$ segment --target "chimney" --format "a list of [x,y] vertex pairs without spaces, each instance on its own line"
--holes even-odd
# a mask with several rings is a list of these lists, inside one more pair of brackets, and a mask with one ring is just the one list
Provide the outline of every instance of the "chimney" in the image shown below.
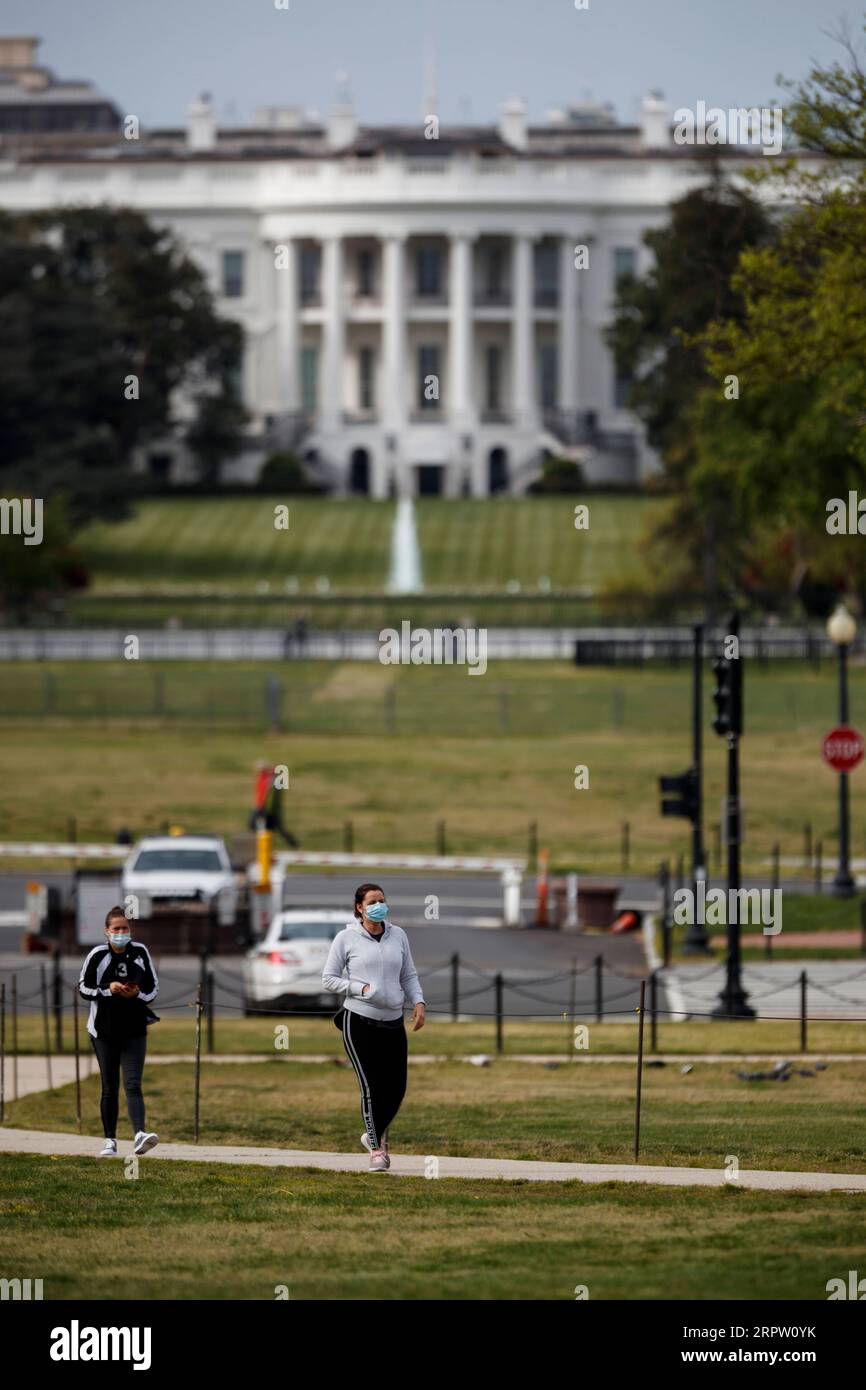
[[501,108],[498,128],[502,140],[513,148],[520,150],[526,149],[528,144],[527,111],[525,103],[519,98],[512,98]]
[[671,126],[669,109],[661,91],[653,90],[641,102],[641,146],[646,149],[659,149],[668,147],[671,143]]
[[187,146],[190,150],[201,151],[213,150],[216,146],[216,120],[209,93],[203,93],[199,99],[191,103],[188,109],[187,134]]
[[327,145],[331,150],[338,151],[349,147],[354,142],[358,129],[353,107],[348,73],[340,72],[336,74],[336,98],[328,120],[327,131]]
[[21,68],[28,69],[34,67],[36,50],[40,42],[37,37],[6,37],[0,38],[0,67]]

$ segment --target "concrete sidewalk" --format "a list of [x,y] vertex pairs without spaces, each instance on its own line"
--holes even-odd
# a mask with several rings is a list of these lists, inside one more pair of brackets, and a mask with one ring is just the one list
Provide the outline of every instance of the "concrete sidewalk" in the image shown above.
[[[591,1164],[434,1156],[392,1155],[391,1171],[383,1176],[430,1177],[433,1160],[437,1177],[510,1180],[649,1183],[670,1186],[724,1187],[727,1181],[723,1169],[652,1167],[643,1165]],[[297,1168],[311,1167],[331,1171],[368,1173],[369,1157],[365,1154],[343,1154],[285,1149],[164,1143],[144,1156],[149,1163],[153,1158]],[[866,1193],[866,1176],[830,1173],[741,1170],[737,1185],[745,1188],[781,1191]],[[97,1157],[102,1138],[29,1130],[0,1128],[0,1152]],[[123,1143],[120,1158],[132,1153],[132,1142]]]

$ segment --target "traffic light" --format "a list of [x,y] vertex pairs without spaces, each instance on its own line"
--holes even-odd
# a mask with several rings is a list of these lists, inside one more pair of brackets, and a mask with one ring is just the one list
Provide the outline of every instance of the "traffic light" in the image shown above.
[[713,693],[713,699],[717,712],[713,722],[713,728],[718,735],[723,736],[732,733],[738,735],[742,734],[742,670],[739,658],[718,657],[713,663],[712,669],[716,679],[716,687]]
[[[659,781],[662,796],[661,809],[662,815],[682,817],[695,822],[699,815],[699,789],[697,773],[694,767],[690,767],[684,774],[673,776],[660,776]],[[672,793],[675,799],[664,796]]]

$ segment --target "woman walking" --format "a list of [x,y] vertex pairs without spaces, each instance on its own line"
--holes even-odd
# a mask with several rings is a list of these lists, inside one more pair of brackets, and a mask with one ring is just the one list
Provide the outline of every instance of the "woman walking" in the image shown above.
[[132,940],[129,922],[122,907],[116,906],[108,912],[105,922],[106,941],[94,947],[84,960],[79,980],[79,994],[91,1004],[87,1025],[99,1063],[102,1085],[100,1106],[105,1142],[99,1156],[117,1156],[116,1130],[119,1106],[119,1078],[122,1069],[127,1106],[134,1133],[133,1153],[141,1155],[158,1144],[158,1134],[146,1131],[144,1102],[141,1083],[146,1051],[146,1027],[158,1017],[148,1008],[158,993],[158,980],[148,949],[143,943]]
[[381,886],[367,882],[357,887],[354,898],[354,919],[334,938],[323,973],[323,988],[346,997],[333,1022],[341,1028],[345,1050],[358,1078],[361,1094],[361,1111],[365,1129],[360,1142],[370,1153],[370,1171],[384,1171],[390,1167],[387,1131],[404,1098],[407,1082],[408,1044],[402,1012],[407,1001],[413,1006],[413,1032],[425,1026],[425,1007],[423,995],[405,931],[388,920],[389,909]]

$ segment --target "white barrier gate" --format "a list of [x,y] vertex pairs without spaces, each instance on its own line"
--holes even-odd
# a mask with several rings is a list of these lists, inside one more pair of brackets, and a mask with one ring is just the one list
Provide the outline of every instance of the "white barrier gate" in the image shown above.
[[525,861],[495,857],[465,856],[435,856],[390,854],[374,855],[343,852],[325,853],[298,851],[280,851],[275,855],[271,873],[271,915],[275,915],[281,908],[287,866],[374,867],[467,872],[499,872],[503,891],[503,921],[505,926],[520,926],[520,900]]

